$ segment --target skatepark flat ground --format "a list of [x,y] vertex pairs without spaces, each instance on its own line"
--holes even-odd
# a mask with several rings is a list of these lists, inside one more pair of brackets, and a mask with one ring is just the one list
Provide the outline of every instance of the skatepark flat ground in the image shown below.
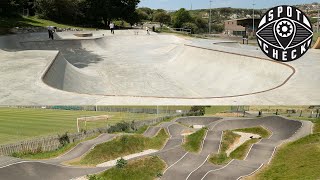
[[285,105],[293,104],[300,105],[320,103],[320,97],[318,93],[320,76],[317,74],[320,70],[320,55],[317,50],[311,50],[303,57],[296,61],[285,63],[274,62],[266,58],[262,52],[254,47],[241,45],[221,40],[185,39],[172,35],[154,33],[148,37],[142,30],[138,36],[129,30],[116,31],[116,35],[111,36],[109,31],[95,31],[91,38],[79,38],[73,35],[74,32],[64,32],[55,34],[56,40],[52,41],[47,39],[47,33],[35,33],[20,35],[0,36],[0,85],[0,105],[8,105],[43,104],[50,105],[59,104],[98,105],[102,104],[115,105],[142,105],[149,104],[186,105],[195,104],[199,105],[208,104],[213,105],[254,104],[258,105],[277,104]]
[[[282,117],[272,116],[273,117],[255,118],[242,118],[190,117],[181,118],[155,126],[148,128],[144,135],[148,137],[155,136],[160,128],[165,128],[170,136],[170,138],[161,150],[152,154],[158,156],[166,162],[168,168],[164,171],[162,179],[172,179],[173,176],[176,180],[196,179],[237,179],[253,173],[263,166],[268,164],[277,148],[283,143],[293,141],[308,135],[312,132],[312,123],[307,121],[302,121],[290,120]],[[7,157],[0,157],[0,179],[12,180],[17,179],[31,179],[35,180],[44,178],[49,179],[56,179],[58,180],[75,178],[89,174],[98,173],[110,168],[93,168],[64,166],[60,164],[66,161],[72,159],[81,157],[97,144],[110,140],[117,135],[103,134],[97,138],[80,144],[67,153],[55,159],[39,161],[30,161]],[[219,149],[222,132],[226,130],[231,130],[241,128],[255,127],[258,126],[263,126],[273,133],[268,139],[263,139],[252,146],[244,160],[233,160],[224,166],[213,165],[207,161],[211,153],[217,153]],[[186,124],[205,124],[208,128],[207,133],[202,143],[201,149],[199,153],[190,153],[185,151],[181,146],[184,138],[181,134],[184,130],[189,129],[188,127],[179,123]]]

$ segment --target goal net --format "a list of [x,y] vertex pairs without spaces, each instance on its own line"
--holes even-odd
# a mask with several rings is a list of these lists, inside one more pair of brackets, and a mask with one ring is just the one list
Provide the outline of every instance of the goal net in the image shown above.
[[107,120],[111,118],[113,116],[107,115],[101,115],[99,116],[93,116],[83,117],[77,118],[77,130],[79,133],[81,129],[80,126],[83,125],[84,125],[84,126],[86,130],[87,122],[91,122],[98,121]]

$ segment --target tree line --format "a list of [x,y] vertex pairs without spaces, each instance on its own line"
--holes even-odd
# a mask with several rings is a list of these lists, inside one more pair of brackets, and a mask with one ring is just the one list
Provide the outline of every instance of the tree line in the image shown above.
[[[124,21],[132,25],[136,23],[145,22],[159,22],[161,27],[165,24],[175,28],[186,28],[191,29],[193,33],[207,33],[209,28],[208,18],[204,17],[205,13],[208,17],[208,9],[189,11],[183,8],[177,11],[172,12],[168,12],[162,9],[152,9],[145,7],[139,8],[137,7],[141,0],[0,0],[0,16],[12,17],[21,15],[23,9],[27,9],[30,16],[36,15],[43,19],[46,19],[61,23],[85,26],[97,27],[98,28],[107,26],[112,21]],[[252,10],[246,9],[222,8],[212,9],[212,16],[211,29],[219,33],[224,30],[223,21],[229,19],[232,14],[243,16],[251,13]],[[255,13],[261,14],[261,10]]]
[[138,14],[136,10],[138,3],[139,5],[140,0],[1,0],[0,9],[0,15],[9,17],[18,16],[21,14],[23,9],[28,9],[30,15],[36,15],[41,18],[55,21],[63,23],[85,25],[90,25],[98,27],[104,25],[109,24],[113,20],[123,20],[131,24],[137,23],[138,19]]

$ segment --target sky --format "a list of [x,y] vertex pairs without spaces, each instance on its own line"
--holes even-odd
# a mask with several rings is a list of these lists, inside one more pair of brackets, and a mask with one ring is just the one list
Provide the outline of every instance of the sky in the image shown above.
[[[309,3],[316,2],[320,3],[320,0],[212,0],[212,8],[222,7],[245,8],[252,8],[253,6],[253,2],[256,4],[255,7],[260,9],[263,8],[269,8],[273,7],[277,5],[292,5]],[[209,8],[210,4],[209,1],[211,0],[141,0],[140,4],[137,6],[142,7],[148,7],[154,9],[176,10],[182,8],[191,9],[191,3],[192,5],[192,9],[202,9]]]

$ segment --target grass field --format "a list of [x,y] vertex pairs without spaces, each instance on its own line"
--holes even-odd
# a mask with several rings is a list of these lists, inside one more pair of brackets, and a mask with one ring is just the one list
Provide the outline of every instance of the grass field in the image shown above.
[[[18,141],[30,139],[35,137],[51,135],[56,134],[61,134],[67,132],[77,132],[76,118],[88,116],[107,115],[113,116],[107,120],[103,120],[92,122],[87,122],[87,129],[89,129],[106,126],[108,124],[114,124],[118,122],[125,121],[130,121],[134,120],[136,121],[148,119],[157,117],[159,115],[153,114],[136,113],[118,112],[106,112],[84,111],[51,110],[45,109],[29,109],[7,108],[0,108],[0,144],[12,143]],[[81,123],[81,128],[85,129],[84,122]]]
[[217,113],[221,113],[224,112],[229,111],[231,110],[231,106],[213,106],[209,107],[206,107],[205,111],[206,110],[205,114],[208,115],[213,115]]

